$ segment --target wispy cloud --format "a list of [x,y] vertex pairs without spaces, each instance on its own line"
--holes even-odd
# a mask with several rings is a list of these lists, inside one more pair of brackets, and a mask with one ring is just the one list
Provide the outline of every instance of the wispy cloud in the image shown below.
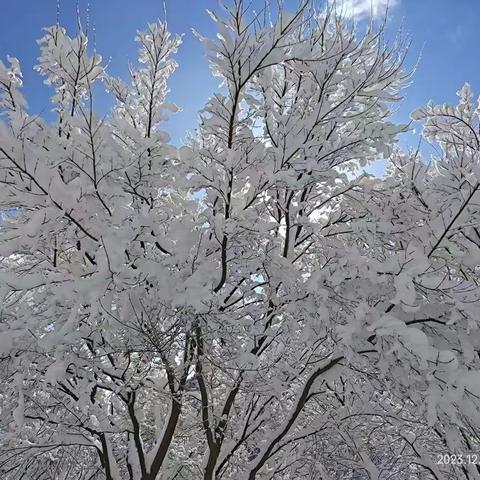
[[383,16],[388,8],[390,10],[398,4],[400,0],[337,0],[334,2],[338,5],[338,9],[346,16],[350,18],[360,19],[367,17],[379,17]]
[[448,32],[447,33],[447,37],[450,42],[454,44],[459,45],[463,43],[464,42],[467,31],[464,25],[458,24],[460,25],[456,25],[453,29]]

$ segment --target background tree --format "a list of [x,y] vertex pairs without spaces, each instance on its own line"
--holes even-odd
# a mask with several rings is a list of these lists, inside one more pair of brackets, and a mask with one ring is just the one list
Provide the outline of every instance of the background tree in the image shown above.
[[[461,90],[459,105],[421,108],[414,117],[425,121],[425,137],[439,146],[439,157],[427,166],[416,152],[402,152],[395,144],[397,134],[407,127],[389,122],[390,109],[411,77],[402,69],[407,45],[399,38],[390,47],[383,41],[383,26],[358,33],[332,6],[319,10],[309,1],[292,13],[266,5],[256,12],[238,0],[211,16],[219,31],[215,42],[198,34],[221,85],[202,111],[198,130],[184,147],[174,148],[159,126],[176,107],[166,102],[168,78],[177,65],[171,57],[182,42],[160,21],[139,34],[139,64],[128,83],[109,77],[98,54],[90,54],[85,33],[71,39],[61,27],[47,28],[37,69],[55,89],[53,100],[59,121],[53,126],[25,111],[18,60],[0,64],[0,127],[1,209],[17,208],[17,215],[7,218],[0,231],[0,383],[0,470],[5,478],[141,480],[170,479],[421,479],[480,478],[476,464],[442,465],[439,454],[479,452],[478,295],[478,187],[479,121],[468,85]],[[100,80],[113,95],[117,103],[107,117],[95,116],[93,92]],[[381,157],[391,161],[383,178],[359,174],[358,168]]]

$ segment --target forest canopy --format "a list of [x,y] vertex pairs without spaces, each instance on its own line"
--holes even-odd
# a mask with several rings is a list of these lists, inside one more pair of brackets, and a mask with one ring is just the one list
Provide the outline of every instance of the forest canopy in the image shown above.
[[[480,263],[480,110],[468,83],[459,90],[457,104],[420,106],[411,116],[423,124],[423,138],[437,147],[433,157],[399,147],[398,135],[410,127],[391,120],[392,109],[415,76],[404,67],[409,42],[400,36],[386,43],[384,22],[360,29],[333,4],[299,3],[295,11],[266,4],[258,11],[242,0],[233,0],[209,15],[218,32],[213,39],[196,32],[220,86],[201,111],[197,128],[181,146],[173,146],[162,127],[179,108],[168,101],[169,83],[183,37],[170,31],[166,20],[152,23],[135,37],[140,52],[128,79],[114,78],[82,29],[74,37],[58,24],[45,30],[36,69],[51,88],[55,122],[28,112],[19,60],[9,56],[0,67],[0,210],[9,212],[0,226],[0,474],[4,480],[334,480],[480,479],[479,267]],[[115,104],[106,116],[96,110],[95,93],[99,87],[109,92]],[[388,164],[383,176],[368,175],[362,168],[381,158]]]

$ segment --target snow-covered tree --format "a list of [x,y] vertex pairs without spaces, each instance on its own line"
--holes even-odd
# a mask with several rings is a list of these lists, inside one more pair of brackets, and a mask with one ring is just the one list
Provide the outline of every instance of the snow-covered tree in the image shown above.
[[[480,214],[478,207],[480,144],[479,113],[467,84],[459,93],[459,105],[427,106],[413,115],[424,123],[424,136],[438,147],[439,156],[426,163],[417,152],[401,152],[395,138],[407,127],[389,122],[390,109],[411,77],[402,69],[407,46],[400,38],[390,47],[373,23],[363,34],[343,19],[334,4],[319,10],[308,0],[292,12],[266,6],[254,12],[243,0],[233,0],[222,12],[210,14],[219,31],[214,41],[196,33],[221,84],[201,113],[198,129],[181,149],[172,146],[160,126],[176,108],[167,102],[167,80],[177,66],[172,57],[182,42],[161,21],[138,33],[139,61],[128,82],[110,77],[99,55],[91,53],[84,32],[71,39],[60,26],[46,29],[37,69],[54,89],[53,103],[59,119],[53,125],[27,112],[18,60],[0,64],[0,209],[16,209],[0,227],[0,471],[5,479],[209,480],[430,479],[480,478],[474,455],[480,452],[479,294]],[[94,110],[94,91],[103,83],[116,101],[111,113],[101,118]],[[358,168],[382,157],[389,162],[384,178],[360,174]],[[442,461],[444,453],[464,454],[464,465]]]

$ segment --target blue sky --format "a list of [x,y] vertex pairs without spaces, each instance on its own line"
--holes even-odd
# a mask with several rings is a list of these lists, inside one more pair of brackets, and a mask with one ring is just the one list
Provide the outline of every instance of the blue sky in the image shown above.
[[[411,67],[422,53],[412,84],[406,92],[404,101],[398,105],[394,120],[408,122],[410,111],[430,100],[443,103],[455,101],[455,93],[466,80],[480,94],[480,62],[478,58],[478,27],[480,23],[480,2],[476,0],[389,0],[390,6],[389,33],[401,27],[413,40],[408,62]],[[219,82],[212,77],[201,46],[191,32],[192,26],[204,34],[214,35],[213,26],[205,10],[217,8],[217,0],[166,0],[170,30],[184,34],[184,42],[177,57],[180,66],[171,81],[171,99],[182,108],[182,112],[172,116],[167,129],[175,143],[179,143],[187,130],[194,129],[198,111]],[[0,11],[0,57],[4,62],[7,53],[21,60],[24,76],[25,92],[32,112],[41,113],[48,117],[51,106],[49,102],[50,91],[33,69],[39,52],[36,40],[42,36],[41,28],[56,22],[56,0],[2,0]],[[126,78],[128,62],[136,61],[137,44],[133,40],[137,29],[163,16],[162,0],[90,0],[90,23],[96,26],[96,49],[109,63],[109,73]],[[387,0],[348,0],[351,14],[361,19],[371,12],[381,14]],[[60,20],[71,35],[75,34],[75,0],[61,0]],[[402,137],[402,144],[417,145],[419,132]],[[79,0],[80,9],[84,18],[88,0]]]

